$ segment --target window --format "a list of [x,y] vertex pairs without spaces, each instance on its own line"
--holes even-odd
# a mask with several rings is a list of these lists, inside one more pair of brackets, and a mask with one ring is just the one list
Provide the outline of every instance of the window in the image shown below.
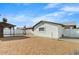
[[43,27],[39,28],[39,31],[44,31],[45,29],[46,28]]

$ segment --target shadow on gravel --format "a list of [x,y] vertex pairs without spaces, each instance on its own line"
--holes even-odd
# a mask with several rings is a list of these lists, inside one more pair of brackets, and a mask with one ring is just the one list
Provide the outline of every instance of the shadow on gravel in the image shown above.
[[1,41],[6,41],[17,40],[21,40],[22,38],[22,40],[25,39],[29,38],[31,37],[21,36],[11,36],[13,37],[8,37],[0,38]]

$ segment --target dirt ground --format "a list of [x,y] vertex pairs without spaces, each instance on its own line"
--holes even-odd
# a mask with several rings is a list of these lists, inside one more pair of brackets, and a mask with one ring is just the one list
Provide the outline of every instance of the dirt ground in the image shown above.
[[68,42],[61,40],[55,40],[47,38],[35,37],[8,37],[6,38],[1,38],[0,41],[0,54],[3,55],[7,55],[5,54],[10,55],[68,55],[66,54],[70,55],[75,53],[73,52],[77,52],[75,51],[79,49],[79,43]]

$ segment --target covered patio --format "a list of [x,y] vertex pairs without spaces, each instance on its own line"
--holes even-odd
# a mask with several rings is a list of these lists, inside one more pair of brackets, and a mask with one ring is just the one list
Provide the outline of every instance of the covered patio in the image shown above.
[[3,32],[4,28],[9,28],[10,30],[10,35],[12,35],[11,32],[12,29],[13,31],[13,35],[15,35],[15,32],[14,27],[17,26],[9,23],[7,23],[7,19],[5,18],[4,17],[2,22],[0,22],[0,38],[3,38],[4,36]]

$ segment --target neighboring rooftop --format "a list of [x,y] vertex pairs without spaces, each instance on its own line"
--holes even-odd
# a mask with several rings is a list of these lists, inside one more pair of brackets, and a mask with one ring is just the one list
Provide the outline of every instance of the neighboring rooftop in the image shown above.
[[65,22],[62,24],[67,25],[76,25],[76,22],[74,21],[67,21],[69,22]]

